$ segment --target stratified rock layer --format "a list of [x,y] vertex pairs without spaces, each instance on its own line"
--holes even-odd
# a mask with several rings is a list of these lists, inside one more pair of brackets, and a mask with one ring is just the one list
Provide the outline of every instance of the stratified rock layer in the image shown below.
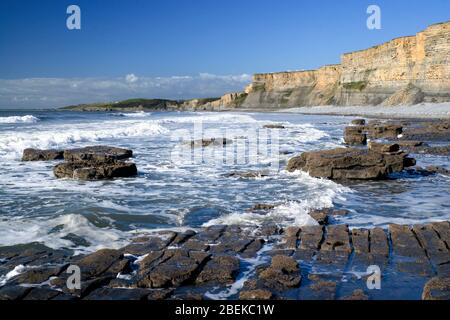
[[406,153],[401,151],[390,153],[383,153],[354,148],[338,148],[333,150],[305,152],[299,156],[290,159],[286,169],[291,172],[298,170],[307,171],[311,176],[316,177],[334,179],[360,179],[365,180],[386,178],[388,174],[401,171],[406,167],[415,165],[414,159],[408,158]]

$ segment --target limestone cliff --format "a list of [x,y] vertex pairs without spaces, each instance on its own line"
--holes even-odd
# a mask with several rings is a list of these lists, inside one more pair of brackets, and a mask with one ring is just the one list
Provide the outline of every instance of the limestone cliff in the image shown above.
[[255,74],[252,82],[243,93],[228,94],[220,99],[211,103],[206,106],[212,109],[241,107],[246,108],[274,108],[323,105],[385,105],[414,104],[422,102],[443,102],[450,101],[450,21],[431,26],[414,36],[402,37],[365,50],[343,54],[341,58],[341,64],[325,66],[316,70],[259,74]]

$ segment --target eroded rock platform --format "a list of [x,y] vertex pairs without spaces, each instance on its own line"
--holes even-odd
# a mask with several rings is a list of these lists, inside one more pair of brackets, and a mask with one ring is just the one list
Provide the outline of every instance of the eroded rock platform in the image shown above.
[[[72,256],[71,250],[52,250],[42,245],[36,244],[0,248],[0,300],[51,300],[84,299],[88,300],[231,299],[348,299],[356,300],[379,299],[450,299],[450,254],[449,250],[450,234],[450,222],[437,222],[432,224],[410,226],[392,225],[386,230],[379,228],[349,230],[346,225],[314,226],[280,228],[275,225],[267,225],[259,227],[213,226],[199,230],[187,230],[183,232],[163,231],[138,237],[122,249],[103,249],[88,255]],[[71,265],[77,265],[81,271],[81,289],[69,290],[66,283],[70,275],[66,269]],[[380,289],[368,289],[367,282],[373,274],[374,266],[380,270]]]

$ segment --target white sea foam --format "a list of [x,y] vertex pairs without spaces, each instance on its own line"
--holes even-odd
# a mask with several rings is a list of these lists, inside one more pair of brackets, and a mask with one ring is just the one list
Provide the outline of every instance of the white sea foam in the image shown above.
[[5,157],[11,159],[15,159],[19,158],[25,148],[37,148],[44,149],[65,147],[75,143],[91,142],[95,142],[107,139],[116,139],[129,137],[148,136],[167,133],[168,131],[158,123],[135,121],[110,121],[112,122],[96,123],[80,124],[69,126],[54,126],[49,129],[42,131],[34,130],[36,131],[24,132],[8,131],[0,134],[0,157]]
[[121,113],[113,113],[110,115],[115,116],[121,117],[138,118],[147,117],[151,115],[152,114],[147,112],[141,111],[139,112]]
[[18,123],[35,123],[41,119],[31,115],[26,115],[24,116],[16,116],[0,117],[0,124],[3,123],[9,124]]
[[[69,214],[50,219],[46,218],[13,218],[0,221],[0,233],[2,236],[0,239],[0,246],[7,246],[35,242],[40,242],[51,248],[56,249],[63,247],[74,249],[76,253],[93,251],[108,247],[117,249],[126,245],[131,234],[110,227],[102,228],[97,227],[90,222],[84,216],[76,214]],[[73,234],[85,240],[91,244],[86,247],[77,246],[71,241],[67,239],[61,239],[70,234]]]
[[313,209],[329,208],[333,206],[333,200],[338,197],[342,199],[345,192],[352,192],[351,189],[338,184],[330,180],[314,178],[301,171],[290,173],[283,171],[282,175],[290,176],[296,179],[289,183],[300,183],[304,185],[306,190],[304,198],[296,201],[286,201],[272,210],[265,214],[260,214],[256,212],[234,212],[206,222],[203,226],[209,226],[219,224],[236,225],[234,224],[251,225],[260,225],[266,222],[271,222],[278,223],[282,225],[286,224],[299,226],[312,225],[317,225],[317,222],[308,213]]
[[6,275],[0,276],[0,287],[4,286],[9,280],[22,273],[26,268],[24,265],[17,265],[14,269],[7,273]]
[[255,123],[259,122],[252,117],[252,116],[244,114],[224,113],[200,113],[190,116],[186,116],[168,117],[164,119],[156,120],[161,123],[185,123],[206,122],[204,123],[213,122],[218,122],[226,124],[232,123],[236,123],[240,124],[245,123]]

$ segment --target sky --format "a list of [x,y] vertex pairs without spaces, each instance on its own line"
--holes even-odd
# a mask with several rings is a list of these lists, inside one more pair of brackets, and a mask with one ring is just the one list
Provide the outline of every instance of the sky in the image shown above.
[[[450,0],[340,0],[114,0],[42,0],[36,1],[14,0],[1,0],[0,5],[0,108],[55,107],[78,103],[109,101],[138,97],[149,98],[171,98],[175,99],[219,96],[226,92],[240,91],[250,82],[252,73],[313,69],[325,64],[339,63],[341,53],[367,48],[400,36],[412,35],[432,24],[450,20]],[[69,30],[66,25],[68,5],[77,4],[81,10],[81,30]],[[369,30],[366,25],[368,5],[377,4],[381,10],[381,30]]]

